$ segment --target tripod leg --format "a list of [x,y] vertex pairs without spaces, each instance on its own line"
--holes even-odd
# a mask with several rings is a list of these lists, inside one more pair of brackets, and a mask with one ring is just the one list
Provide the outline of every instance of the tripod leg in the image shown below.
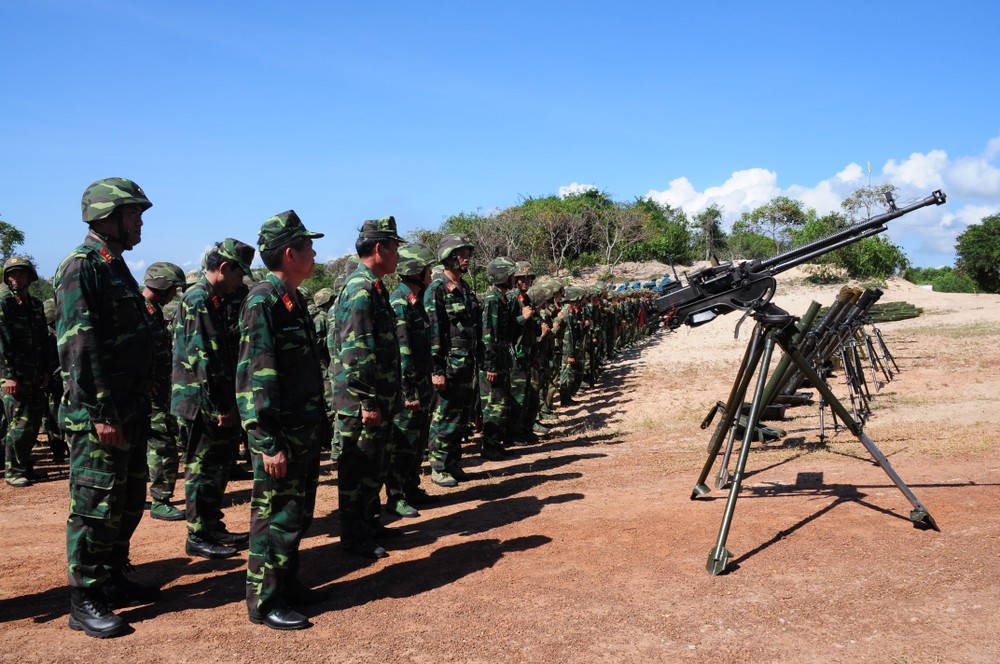
[[756,385],[740,451],[716,545],[709,555],[706,567],[708,572],[713,576],[722,573],[732,555],[725,547],[743,478],[750,447],[763,405],[763,396],[767,381],[767,375],[775,342],[773,334],[768,333],[764,344],[763,359],[760,364]]
[[878,328],[875,328],[876,335],[883,354],[883,357],[889,360],[898,374],[899,368],[892,354],[885,343],[884,338],[881,332]]
[[850,415],[844,406],[836,397],[826,383],[822,381],[808,363],[794,347],[786,347],[783,341],[778,340],[783,349],[809,378],[831,406],[833,410],[846,426],[858,439],[865,447],[878,464],[908,500],[914,508],[910,513],[910,519],[917,527],[928,528],[939,530],[933,518],[922,504],[894,470],[886,458],[870,438],[865,434],[860,426]]
[[723,417],[714,432],[709,446],[708,457],[690,497],[692,500],[701,495],[707,494],[711,491],[705,483],[723,443],[741,408],[750,382],[758,364],[763,350],[763,327],[756,325],[753,332],[728,400]]

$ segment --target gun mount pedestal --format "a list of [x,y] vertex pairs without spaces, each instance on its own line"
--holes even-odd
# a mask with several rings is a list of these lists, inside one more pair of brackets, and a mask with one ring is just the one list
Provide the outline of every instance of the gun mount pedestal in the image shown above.
[[[909,516],[915,527],[938,530],[936,523],[927,510],[893,469],[886,458],[832,391],[827,383],[815,370],[799,350],[794,338],[796,318],[770,302],[751,309],[750,315],[757,321],[724,410],[722,419],[717,426],[711,439],[707,461],[691,494],[692,500],[711,491],[705,483],[724,441],[731,439],[735,434],[737,419],[740,415],[753,375],[757,376],[743,437],[716,545],[708,555],[707,571],[714,576],[724,572],[732,554],[725,548],[744,474],[750,447],[763,405],[763,399],[771,357],[775,346],[780,347],[798,370],[804,374],[843,424],[864,446],[873,458],[913,506]],[[720,475],[728,474],[725,467]],[[728,465],[728,452],[724,464]]]

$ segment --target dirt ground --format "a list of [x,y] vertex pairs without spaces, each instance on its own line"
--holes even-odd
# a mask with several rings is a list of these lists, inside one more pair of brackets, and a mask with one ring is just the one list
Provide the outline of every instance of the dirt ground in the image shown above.
[[[303,632],[279,633],[248,623],[243,602],[245,558],[213,562],[184,556],[184,524],[143,519],[132,545],[139,578],[164,584],[160,603],[123,610],[135,632],[102,642],[68,630],[65,570],[66,467],[44,463],[53,479],[23,490],[0,485],[0,506],[7,564],[0,567],[1,660],[24,662],[254,661],[427,662],[999,662],[1000,658],[1000,580],[994,570],[1000,538],[1000,454],[997,449],[1000,382],[1000,296],[934,294],[901,281],[891,283],[882,301],[904,300],[925,308],[918,319],[879,325],[902,371],[875,396],[867,432],[941,527],[939,532],[916,529],[907,517],[912,506],[847,431],[819,442],[817,407],[791,409],[784,440],[754,447],[727,543],[733,557],[726,575],[710,576],[704,566],[718,534],[727,492],[715,490],[694,502],[688,498],[702,465],[710,432],[698,428],[709,406],[727,396],[751,327],[734,341],[735,314],[702,327],[661,334],[609,365],[599,387],[582,392],[579,406],[563,411],[551,435],[509,462],[483,462],[470,451],[467,464],[477,479],[452,490],[429,488],[444,500],[415,519],[395,522],[406,531],[383,561],[366,564],[340,552],[334,474],[325,469],[315,523],[302,549],[305,580],[334,592],[333,600],[307,611],[316,626]],[[830,305],[839,287],[807,287],[793,276],[783,280],[775,301],[796,315],[812,300]],[[233,530],[248,527],[249,482],[233,482],[226,520]]]

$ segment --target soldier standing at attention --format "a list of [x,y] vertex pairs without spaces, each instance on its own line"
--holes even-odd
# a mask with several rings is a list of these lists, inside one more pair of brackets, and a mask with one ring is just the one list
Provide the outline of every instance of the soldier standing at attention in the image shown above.
[[154,356],[155,331],[138,286],[121,255],[141,241],[142,215],[152,205],[139,185],[127,179],[109,178],[90,184],[82,198],[82,217],[91,228],[82,245],[73,250],[59,267],[54,279],[60,364],[65,388],[59,414],[70,448],[70,502],[67,535],[68,578],[71,589],[69,627],[103,639],[124,634],[130,626],[111,609],[157,598],[158,589],[137,584],[124,576],[129,560],[129,541],[141,519],[146,492],[146,440],[148,432]]
[[424,305],[429,318],[432,359],[432,383],[439,396],[432,417],[429,437],[432,482],[440,486],[453,487],[469,477],[460,467],[462,442],[466,436],[477,397],[474,387],[477,368],[477,352],[481,329],[479,305],[471,288],[462,276],[469,271],[473,246],[469,239],[461,235],[454,234],[443,237],[439,244],[438,257],[445,269],[431,283],[424,295]]
[[514,456],[504,448],[504,443],[511,433],[513,402],[511,390],[511,379],[515,364],[513,344],[515,319],[507,297],[517,265],[508,257],[496,257],[487,264],[487,276],[490,286],[483,297],[482,306],[482,362],[479,368],[479,384],[483,418],[481,458],[498,461]]
[[42,304],[29,293],[29,285],[38,278],[33,264],[25,257],[15,256],[8,259],[3,266],[3,283],[0,287],[0,368],[3,380],[2,396],[4,413],[8,426],[5,443],[6,466],[5,479],[7,484],[16,487],[28,487],[35,474],[32,466],[31,455],[41,423],[45,393],[51,372],[47,327]]
[[427,315],[423,305],[423,293],[430,281],[430,271],[437,258],[429,248],[420,244],[408,244],[399,249],[397,272],[401,282],[389,299],[396,318],[396,328],[401,360],[401,386],[404,407],[394,418],[386,481],[387,504],[386,512],[404,517],[420,516],[415,507],[435,503],[437,498],[426,493],[420,486],[420,471],[423,455],[427,447],[431,409],[435,395],[431,383],[431,357]]
[[178,432],[176,419],[169,413],[171,390],[172,336],[166,323],[162,307],[174,299],[179,288],[185,287],[185,274],[179,266],[168,262],[154,262],[147,270],[144,276],[144,287],[142,292],[149,315],[153,318],[156,335],[154,387],[151,397],[152,412],[147,450],[147,462],[149,473],[150,516],[155,519],[177,521],[184,519],[184,513],[170,504],[175,488],[179,465]]
[[248,436],[254,475],[251,502],[251,518],[246,593],[249,621],[282,631],[310,627],[308,619],[292,607],[321,602],[329,593],[307,588],[299,579],[299,545],[313,518],[319,474],[320,448],[329,440],[329,427],[323,396],[323,383],[312,320],[297,288],[313,273],[316,253],[311,243],[324,235],[306,230],[295,211],[289,210],[268,219],[261,227],[258,242],[259,255],[270,272],[251,289],[241,311],[239,355],[236,382],[240,418]]
[[175,321],[171,403],[171,413],[179,418],[180,434],[186,450],[185,512],[188,528],[186,551],[188,555],[212,559],[229,557],[238,553],[234,546],[246,543],[248,535],[228,532],[223,523],[221,505],[230,474],[237,435],[238,416],[236,406],[234,353],[229,348],[223,299],[241,286],[243,277],[249,273],[254,254],[253,247],[228,237],[210,249],[205,258],[205,274],[185,292]]
[[385,455],[393,429],[393,417],[402,407],[400,391],[400,357],[395,318],[382,277],[396,271],[400,239],[393,216],[364,222],[355,246],[360,263],[348,277],[332,311],[329,341],[333,382],[333,408],[336,414],[336,428],[341,449],[338,466],[339,511],[341,524],[341,543],[346,551],[367,558],[381,558],[388,555],[377,540],[396,535],[400,532],[380,524],[381,505],[379,497],[386,473]]

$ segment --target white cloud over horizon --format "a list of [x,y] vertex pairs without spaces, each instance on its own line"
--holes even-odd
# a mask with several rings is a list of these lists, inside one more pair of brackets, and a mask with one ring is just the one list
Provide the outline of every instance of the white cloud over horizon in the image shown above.
[[784,187],[778,186],[778,173],[764,168],[754,168],[733,172],[725,182],[698,191],[685,176],[671,180],[665,190],[648,190],[645,198],[683,210],[691,217],[714,204],[722,210],[726,229],[742,214],[760,206],[779,195],[798,200],[821,215],[841,211],[841,202],[870,181],[873,185],[890,184],[897,186],[897,200],[901,205],[924,198],[936,189],[942,189],[950,198],[945,206],[920,209],[889,224],[890,238],[904,248],[914,265],[953,265],[955,238],[971,224],[979,223],[983,217],[1000,213],[1000,135],[988,141],[982,154],[951,158],[944,150],[932,150],[926,154],[912,153],[904,159],[890,159],[879,169],[872,165],[873,172],[869,179],[867,168],[855,163],[848,164],[832,177],[811,185],[795,183]]
[[598,189],[596,185],[590,184],[582,184],[574,182],[569,185],[561,186],[558,191],[559,198],[563,199],[573,195],[581,194],[589,191],[593,191]]

